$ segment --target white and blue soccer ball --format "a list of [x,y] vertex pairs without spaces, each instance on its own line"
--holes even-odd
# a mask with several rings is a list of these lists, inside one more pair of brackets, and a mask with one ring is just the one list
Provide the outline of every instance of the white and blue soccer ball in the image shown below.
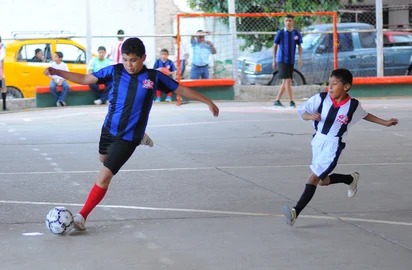
[[45,220],[46,226],[53,234],[58,234],[63,235],[69,233],[72,229],[74,225],[74,221],[72,213],[67,209],[64,207],[53,207],[55,208],[51,209],[47,215]]

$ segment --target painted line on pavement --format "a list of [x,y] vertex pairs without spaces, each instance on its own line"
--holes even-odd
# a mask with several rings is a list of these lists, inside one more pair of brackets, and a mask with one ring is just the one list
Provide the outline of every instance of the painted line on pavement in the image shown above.
[[[283,215],[279,214],[258,213],[252,212],[243,212],[231,211],[213,210],[197,209],[175,208],[168,208],[146,207],[137,206],[115,205],[98,205],[98,208],[124,209],[129,210],[161,211],[172,212],[200,213],[213,214],[217,214],[239,216],[250,216],[273,217],[283,217]],[[326,216],[306,215],[300,215],[300,218],[320,219],[325,220],[337,220],[366,223],[382,224],[391,225],[408,226],[412,226],[412,223],[408,222],[389,221],[385,220],[367,219],[361,218],[339,217]],[[82,204],[66,203],[46,202],[24,201],[4,200],[0,200],[0,203],[7,204],[32,205],[64,206],[80,207],[84,206]]]

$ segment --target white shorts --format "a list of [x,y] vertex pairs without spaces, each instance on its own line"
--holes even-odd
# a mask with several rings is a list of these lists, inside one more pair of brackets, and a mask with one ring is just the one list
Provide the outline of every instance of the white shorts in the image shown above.
[[336,137],[329,137],[320,133],[316,133],[311,142],[312,148],[312,163],[310,166],[311,171],[322,180],[326,178],[333,170],[336,166],[340,155],[345,146],[345,144],[341,142],[340,138]]

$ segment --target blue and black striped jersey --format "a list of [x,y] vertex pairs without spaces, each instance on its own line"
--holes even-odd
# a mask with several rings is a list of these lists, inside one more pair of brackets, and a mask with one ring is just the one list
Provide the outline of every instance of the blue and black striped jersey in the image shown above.
[[153,101],[154,91],[158,89],[166,94],[175,91],[178,87],[178,82],[158,71],[144,67],[138,74],[129,74],[125,69],[122,64],[107,66],[96,72],[91,73],[98,79],[98,83],[105,83],[108,87],[110,104],[108,110],[104,123],[104,127],[108,129],[110,133],[120,139],[137,143],[140,142],[144,135]]

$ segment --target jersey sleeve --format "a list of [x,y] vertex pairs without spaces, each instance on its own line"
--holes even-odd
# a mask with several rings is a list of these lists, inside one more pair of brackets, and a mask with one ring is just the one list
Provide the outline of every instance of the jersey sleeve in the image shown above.
[[297,44],[300,45],[303,43],[302,36],[302,34],[298,31],[297,30],[298,40]]
[[153,69],[156,69],[160,67],[159,62],[159,60],[156,60],[154,64]]
[[302,117],[302,115],[306,112],[310,114],[312,114],[316,113],[321,102],[321,99],[320,94],[316,94],[310,98],[300,106],[298,110],[298,114]]
[[156,70],[157,76],[157,89],[164,93],[168,93],[173,92],[177,89],[179,85],[178,82],[166,75],[161,72]]
[[168,69],[172,72],[176,71],[176,67],[174,63],[172,62],[174,61],[169,60],[170,68]]
[[368,112],[363,109],[360,102],[359,103],[352,117],[351,123],[352,125],[364,118],[368,115]]
[[279,45],[281,40],[281,34],[282,30],[279,30],[276,35],[274,39],[274,43]]
[[96,77],[98,80],[97,84],[104,84],[112,79],[113,77],[114,67],[116,66],[111,65],[106,67],[105,67],[97,71],[92,73],[92,75]]

